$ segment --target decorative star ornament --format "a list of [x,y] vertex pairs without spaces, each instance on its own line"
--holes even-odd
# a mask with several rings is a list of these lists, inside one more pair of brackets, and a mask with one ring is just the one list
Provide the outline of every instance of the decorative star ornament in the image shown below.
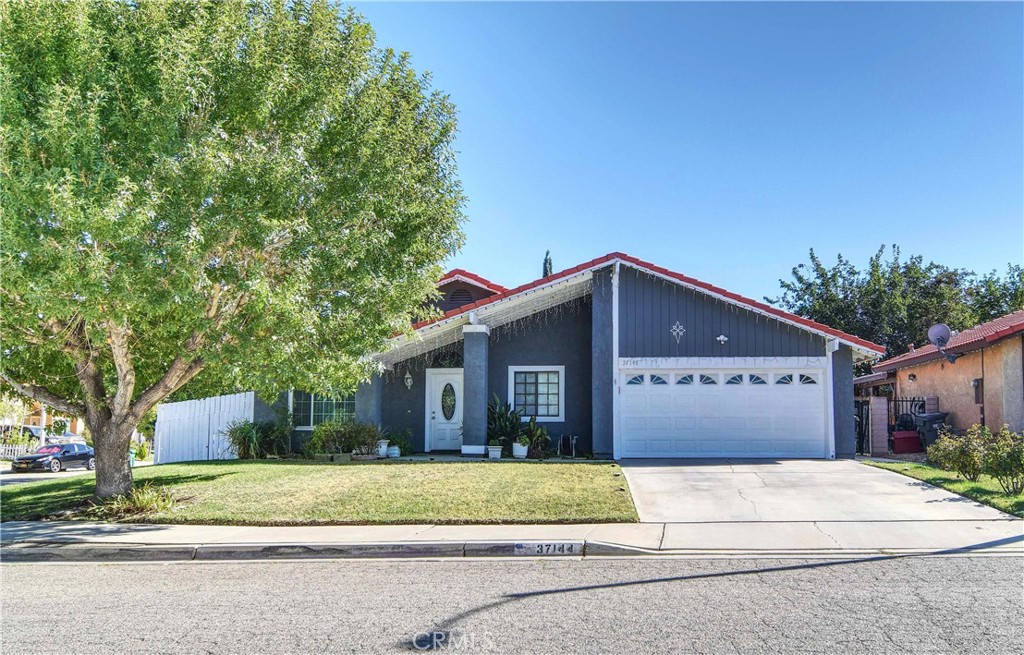
[[677,320],[670,330],[671,335],[674,337],[677,344],[680,342],[682,336],[685,334],[686,330]]

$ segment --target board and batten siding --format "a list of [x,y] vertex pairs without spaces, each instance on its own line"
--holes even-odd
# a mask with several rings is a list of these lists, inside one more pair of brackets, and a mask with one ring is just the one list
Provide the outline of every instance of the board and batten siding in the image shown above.
[[[619,357],[818,357],[824,354],[824,339],[797,327],[720,300],[701,292],[623,265],[619,285]],[[677,321],[685,330],[678,343],[670,331]],[[723,344],[716,339],[722,334],[729,339]]]
[[239,393],[170,403],[158,404],[154,441],[154,464],[161,464],[186,461],[233,459],[238,457],[225,434],[228,425],[236,420],[255,421],[273,420],[273,411],[252,392]]

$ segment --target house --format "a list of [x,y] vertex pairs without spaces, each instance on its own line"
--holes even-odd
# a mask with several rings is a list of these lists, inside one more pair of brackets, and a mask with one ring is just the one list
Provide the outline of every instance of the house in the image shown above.
[[[616,458],[677,457],[831,458],[853,456],[856,447],[853,394],[853,363],[877,359],[885,352],[881,346],[659,266],[616,252],[509,290],[466,271],[452,271],[441,280],[443,317],[415,324],[411,335],[396,336],[388,351],[375,355],[382,372],[358,388],[353,398],[340,400],[357,420],[385,425],[394,433],[407,433],[417,450],[481,455],[485,452],[487,403],[494,396],[513,404],[524,416],[533,416],[554,436],[575,435],[578,450]],[[297,392],[291,394],[293,416],[315,425],[319,400]]]
[[937,396],[941,412],[948,412],[947,423],[956,429],[963,430],[978,422],[996,430],[1005,423],[1014,431],[1024,430],[1024,309],[1001,317],[954,335],[945,349],[946,354],[956,356],[953,363],[933,345],[914,347],[906,353],[873,365],[873,373],[886,376],[895,387],[895,396],[906,397]]

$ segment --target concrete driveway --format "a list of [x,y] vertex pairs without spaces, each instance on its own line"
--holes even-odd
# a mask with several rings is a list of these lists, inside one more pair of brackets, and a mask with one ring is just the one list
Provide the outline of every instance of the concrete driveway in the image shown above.
[[1004,520],[1012,517],[992,508],[899,474],[871,467],[852,460],[623,460],[621,464],[642,522],[688,523],[693,522],[899,521]]

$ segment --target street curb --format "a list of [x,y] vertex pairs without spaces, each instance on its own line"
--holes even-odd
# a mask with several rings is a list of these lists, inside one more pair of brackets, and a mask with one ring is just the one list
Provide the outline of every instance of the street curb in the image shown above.
[[232,544],[164,544],[152,545],[67,543],[63,544],[22,542],[0,547],[0,563],[91,562],[139,562],[334,559],[487,558],[538,558],[561,559],[641,557],[714,558],[802,558],[819,559],[888,558],[930,556],[969,556],[1024,557],[1020,550],[995,548],[980,550],[955,548],[939,550],[925,549],[776,549],[772,550],[666,549],[649,549],[605,542],[604,541],[464,541],[315,544],[246,543]]

